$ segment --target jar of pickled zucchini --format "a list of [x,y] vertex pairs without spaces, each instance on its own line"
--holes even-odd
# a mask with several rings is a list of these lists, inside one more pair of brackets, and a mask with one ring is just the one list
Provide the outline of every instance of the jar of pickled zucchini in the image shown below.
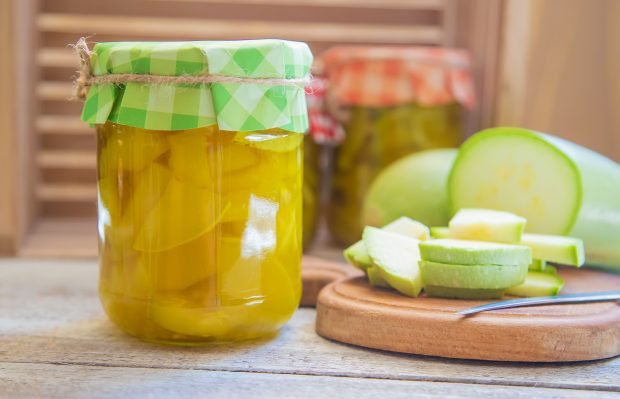
[[331,167],[330,191],[327,213],[328,228],[333,239],[341,245],[348,245],[358,240],[362,229],[361,216],[363,203],[369,186],[380,171],[394,161],[413,152],[427,149],[458,146],[462,136],[462,108],[474,106],[473,87],[470,76],[468,55],[463,51],[446,49],[411,47],[334,47],[323,54],[322,61],[329,86],[326,99],[331,116],[339,120],[345,131],[344,139],[335,147]]
[[100,299],[109,318],[125,332],[147,341],[185,345],[195,345],[251,339],[273,334],[289,319],[299,304],[301,291],[303,134],[308,128],[304,90],[312,57],[306,44],[277,40],[228,42],[98,43],[91,52],[81,55],[85,64],[79,82],[86,97],[82,118],[97,128],[98,225],[100,256]]

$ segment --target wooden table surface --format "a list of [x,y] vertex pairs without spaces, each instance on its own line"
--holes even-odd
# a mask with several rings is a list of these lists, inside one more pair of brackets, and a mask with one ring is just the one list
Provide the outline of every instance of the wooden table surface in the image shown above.
[[0,259],[0,398],[21,397],[69,398],[80,397],[187,397],[199,395],[211,397],[354,398],[358,399],[375,397],[416,398],[438,397],[443,398],[620,398],[620,359],[582,363],[545,365],[464,361],[398,354],[364,349],[328,341],[314,334],[314,309],[300,309],[277,337],[269,341],[202,348],[179,348],[147,344],[125,335],[107,321],[99,305],[96,292],[97,268],[95,261],[45,261]]

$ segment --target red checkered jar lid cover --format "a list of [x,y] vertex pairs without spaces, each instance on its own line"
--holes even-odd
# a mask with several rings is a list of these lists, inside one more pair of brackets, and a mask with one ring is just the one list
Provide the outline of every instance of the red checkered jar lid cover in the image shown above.
[[468,53],[463,50],[428,47],[391,47],[337,46],[326,51],[321,58],[324,76],[329,80],[329,88],[340,106],[359,105],[376,107],[397,105],[415,101],[423,106],[443,105],[453,102],[457,102],[469,108],[474,107],[475,103],[474,91],[470,68],[470,59]]

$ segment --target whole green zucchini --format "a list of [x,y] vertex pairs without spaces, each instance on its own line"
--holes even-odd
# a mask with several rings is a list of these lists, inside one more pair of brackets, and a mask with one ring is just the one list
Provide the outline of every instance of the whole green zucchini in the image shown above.
[[549,135],[526,129],[507,127],[499,127],[485,130],[474,135],[463,144],[453,165],[448,182],[449,197],[452,213],[461,208],[485,208],[511,211],[527,219],[526,231],[534,233],[561,234],[582,238],[585,244],[587,264],[607,267],[620,271],[620,165],[600,154],[571,142]]

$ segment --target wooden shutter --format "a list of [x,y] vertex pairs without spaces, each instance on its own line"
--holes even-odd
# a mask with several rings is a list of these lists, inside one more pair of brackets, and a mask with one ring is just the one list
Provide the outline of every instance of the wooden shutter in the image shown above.
[[[22,184],[32,184],[37,207],[36,217],[19,252],[24,255],[51,256],[87,256],[96,254],[95,225],[95,139],[93,130],[79,120],[81,103],[69,101],[72,94],[71,78],[76,68],[76,59],[68,45],[76,42],[79,37],[86,36],[95,41],[156,40],[215,40],[275,37],[309,42],[315,55],[334,44],[387,44],[447,46],[465,44],[462,36],[463,26],[478,23],[471,16],[471,8],[466,9],[452,0],[152,0],[106,0],[94,1],[72,0],[41,0],[33,17],[38,36],[32,43],[34,47],[34,61],[39,69],[35,92],[37,101],[32,138],[36,145],[33,167],[37,177]],[[488,6],[488,0],[474,0],[479,8]],[[459,24],[459,13],[466,16],[466,23]]]

